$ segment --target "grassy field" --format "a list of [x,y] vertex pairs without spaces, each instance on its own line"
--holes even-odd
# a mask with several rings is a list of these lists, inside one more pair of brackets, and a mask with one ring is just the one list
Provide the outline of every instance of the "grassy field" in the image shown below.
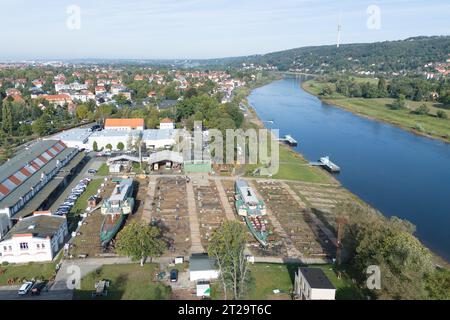
[[[440,139],[446,141],[450,141],[450,120],[437,118],[436,114],[438,110],[443,110],[441,104],[430,102],[425,103],[430,110],[429,115],[418,115],[411,113],[425,102],[407,101],[407,108],[400,110],[394,110],[389,107],[396,100],[388,98],[376,98],[372,99],[358,98],[348,98],[338,94],[333,94],[332,96],[322,99],[324,102],[335,105],[354,113],[360,115],[392,124],[414,133]],[[303,89],[317,96],[324,84],[311,80],[303,83]],[[444,110],[448,115],[450,118],[450,112]]]
[[87,201],[89,197],[97,193],[98,188],[99,189],[102,182],[102,179],[93,179],[88,185],[85,191],[80,196],[75,203],[70,212],[71,215],[78,215],[84,212],[87,206]]
[[[291,299],[291,294],[293,290],[293,285],[296,273],[298,269],[298,265],[294,264],[268,264],[258,263],[251,266],[251,271],[252,281],[246,299],[255,300]],[[321,268],[336,288],[336,300],[357,299],[362,299],[362,295],[358,288],[354,286],[351,280],[344,276],[338,279],[331,265],[315,265],[311,267]],[[212,289],[212,299],[221,299],[221,293],[218,288],[217,282]],[[277,288],[281,293],[273,293]]]
[[[154,274],[159,271],[158,266],[154,264],[146,264],[142,267],[138,264],[126,264],[122,265],[106,265],[84,277],[81,281],[81,289],[75,291],[75,299],[124,300],[164,300],[170,298],[171,288],[165,285],[153,282]],[[92,292],[95,291],[95,283],[103,278],[111,281],[107,297],[100,297],[92,298]]]
[[103,163],[99,168],[96,174],[96,175],[101,176],[105,176],[109,174],[109,168],[107,164],[105,163]]
[[8,279],[14,279],[14,284],[19,284],[23,282],[23,280],[37,279],[41,278],[45,280],[49,280],[55,273],[56,262],[50,262],[46,263],[32,263],[17,265],[11,264],[5,265],[1,265],[0,268],[2,271],[0,274],[0,286],[8,285]]
[[[309,166],[307,161],[298,154],[285,145],[280,144],[279,153],[279,169],[277,173],[272,176],[272,178],[276,179],[300,181],[323,183],[331,183],[332,180],[328,174],[319,168]],[[246,176],[252,176],[252,171],[261,166],[262,165],[246,165]]]

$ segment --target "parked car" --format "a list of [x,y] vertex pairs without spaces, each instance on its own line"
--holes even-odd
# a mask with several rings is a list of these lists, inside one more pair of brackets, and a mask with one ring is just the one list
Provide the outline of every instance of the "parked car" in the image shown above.
[[172,269],[170,272],[170,282],[177,282],[178,278],[178,270],[176,269]]
[[45,282],[38,282],[36,283],[35,283],[31,290],[31,294],[34,295],[40,295],[41,291],[45,290],[47,285],[47,283]]
[[24,295],[28,294],[31,288],[33,287],[34,283],[35,282],[29,281],[27,282],[25,282],[20,288],[18,292],[19,295]]
[[97,173],[97,170],[95,169],[89,169],[88,172],[89,174],[93,174]]

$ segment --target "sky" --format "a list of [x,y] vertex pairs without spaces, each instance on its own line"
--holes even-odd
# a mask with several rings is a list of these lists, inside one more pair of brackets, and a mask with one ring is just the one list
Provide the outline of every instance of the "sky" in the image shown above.
[[337,25],[341,23],[341,43],[373,42],[402,39],[413,36],[426,35],[450,35],[450,0],[237,0],[16,0],[0,0],[0,59],[61,59],[84,58],[167,59],[196,59],[225,57],[267,53],[275,51],[313,45],[335,44],[337,40]]

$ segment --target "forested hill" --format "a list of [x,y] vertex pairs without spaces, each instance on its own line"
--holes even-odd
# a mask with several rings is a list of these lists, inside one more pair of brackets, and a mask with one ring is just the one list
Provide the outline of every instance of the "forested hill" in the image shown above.
[[271,53],[263,55],[243,57],[232,61],[233,64],[241,63],[270,64],[278,67],[278,69],[283,71],[291,69],[297,69],[301,71],[317,72],[324,71],[359,70],[364,69],[370,71],[392,72],[411,71],[422,69],[425,64],[432,62],[445,62],[450,56],[450,36],[434,36],[432,37],[417,37],[396,41],[389,41],[373,43],[353,44],[346,44],[342,45],[338,48],[334,45],[306,47]]

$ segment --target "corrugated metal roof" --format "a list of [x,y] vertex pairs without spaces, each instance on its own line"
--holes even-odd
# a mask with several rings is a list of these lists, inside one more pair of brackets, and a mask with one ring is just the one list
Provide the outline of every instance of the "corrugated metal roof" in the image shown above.
[[[71,153],[77,149],[71,148],[65,148],[56,156],[41,167],[34,171],[32,175],[18,186],[9,192],[6,196],[1,199],[0,204],[0,208],[9,207],[17,203],[17,201],[31,190],[31,188],[38,184],[41,178],[41,174],[44,172],[49,172],[55,168],[58,160],[62,161]],[[14,158],[10,160],[11,162]],[[0,169],[1,172],[1,166]]]

